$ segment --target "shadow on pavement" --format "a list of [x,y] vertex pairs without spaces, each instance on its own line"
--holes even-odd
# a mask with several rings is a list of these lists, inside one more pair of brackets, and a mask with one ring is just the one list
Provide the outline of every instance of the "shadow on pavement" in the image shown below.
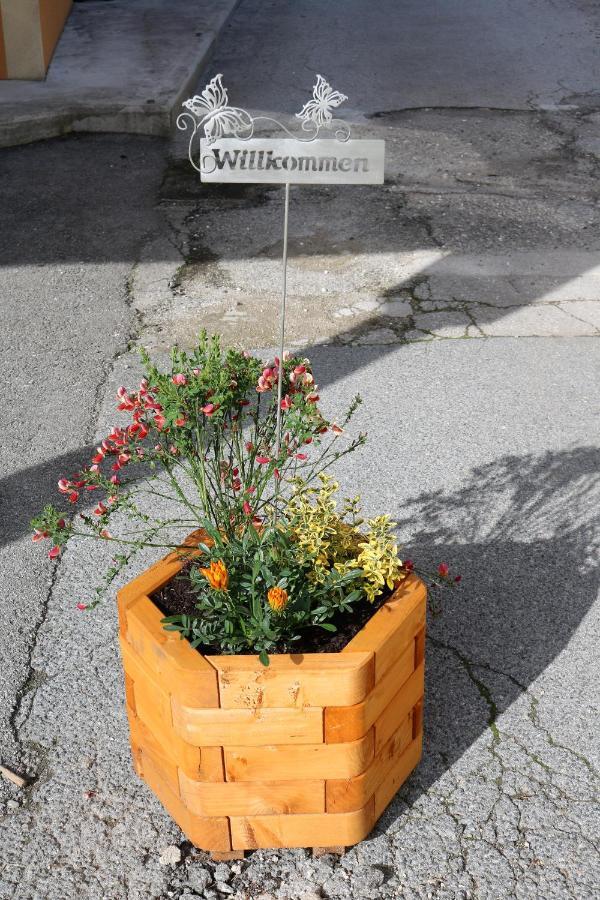
[[385,816],[401,815],[402,804],[415,802],[454,763],[536,679],[566,647],[594,602],[599,588],[598,555],[600,548],[600,449],[583,445],[563,452],[524,456],[509,455],[474,470],[469,485],[451,493],[423,494],[401,506],[397,514],[401,529],[410,529],[413,539],[405,554],[413,555],[426,567],[446,559],[464,577],[460,590],[445,597],[443,614],[429,618],[424,755],[420,765]]

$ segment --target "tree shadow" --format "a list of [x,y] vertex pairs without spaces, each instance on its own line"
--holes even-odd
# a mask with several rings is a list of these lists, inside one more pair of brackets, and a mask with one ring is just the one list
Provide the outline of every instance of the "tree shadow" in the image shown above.
[[[563,451],[524,456],[510,455],[474,469],[468,485],[447,493],[424,493],[400,506],[398,517],[401,532],[410,530],[411,544],[404,552],[414,555],[425,568],[443,559],[464,576],[461,588],[445,600],[443,614],[430,618],[426,665],[425,747],[422,762],[399,797],[413,802],[445,773],[506,709],[517,700],[566,647],[595,601],[599,587],[598,556],[600,549],[600,449],[584,445]],[[465,678],[474,689],[465,697]],[[388,815],[398,814],[398,799]]]

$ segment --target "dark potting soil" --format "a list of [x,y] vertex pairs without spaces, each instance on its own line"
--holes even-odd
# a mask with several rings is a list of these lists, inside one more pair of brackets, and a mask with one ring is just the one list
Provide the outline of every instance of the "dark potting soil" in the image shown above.
[[[350,613],[342,613],[330,620],[337,628],[337,632],[329,632],[317,626],[312,626],[302,630],[299,639],[291,643],[278,646],[275,652],[306,653],[317,652],[332,653],[341,651],[382,605],[389,596],[388,591],[375,600],[372,604],[364,600],[354,605]],[[197,615],[195,594],[192,588],[187,572],[192,563],[187,563],[178,575],[160,590],[151,595],[152,600],[165,616],[178,615]],[[223,651],[217,647],[199,646],[198,651],[203,654],[219,654]]]

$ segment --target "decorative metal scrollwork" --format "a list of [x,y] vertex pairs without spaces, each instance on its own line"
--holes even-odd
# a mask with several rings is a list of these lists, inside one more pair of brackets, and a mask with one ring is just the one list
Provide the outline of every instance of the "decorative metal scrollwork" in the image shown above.
[[203,136],[209,145],[223,137],[235,137],[241,140],[251,140],[258,122],[272,123],[292,138],[308,143],[317,139],[323,130],[331,134],[341,143],[350,139],[350,128],[343,120],[333,118],[332,111],[349,98],[345,95],[333,89],[322,75],[317,75],[312,97],[295,116],[301,121],[302,135],[292,133],[284,124],[269,116],[251,116],[247,111],[229,105],[228,94],[222,83],[222,74],[217,74],[201,93],[188,99],[182,105],[188,110],[179,115],[176,122],[178,128],[183,131],[191,130],[188,149],[188,155],[191,165],[200,173],[200,168],[195,161],[193,152],[196,135]]

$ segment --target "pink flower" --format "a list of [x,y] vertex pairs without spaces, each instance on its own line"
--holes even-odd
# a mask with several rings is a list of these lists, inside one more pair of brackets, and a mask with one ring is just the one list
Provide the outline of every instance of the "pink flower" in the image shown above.
[[256,487],[254,485],[250,485],[245,491],[246,496],[247,495],[251,495],[252,494],[256,491]]
[[100,536],[105,539],[107,539],[107,540],[112,538],[112,536],[108,530],[104,529],[100,532]]
[[252,452],[254,448],[254,446],[252,442],[248,441],[245,445],[247,452]]
[[50,536],[47,531],[42,531],[36,528],[32,537],[32,542],[38,542]]
[[207,403],[206,405],[201,408],[203,413],[207,416],[210,416],[216,412],[220,405],[211,403]]
[[253,510],[248,501],[244,501],[243,506],[243,511],[245,515],[250,516],[253,514]]
[[182,373],[176,373],[172,378],[173,384],[182,386],[187,384],[187,380],[186,376]]
[[166,418],[162,414],[158,413],[154,418],[154,424],[160,432],[164,427],[166,423]]
[[192,371],[194,375],[194,376],[198,377],[201,373],[201,368],[194,368]]
[[70,489],[70,483],[67,479],[61,478],[58,482],[58,488],[61,493],[68,493]]
[[257,392],[262,393],[272,389],[278,377],[278,369],[275,367],[266,367],[263,371],[258,380],[258,383],[256,388]]
[[176,426],[181,427],[185,425],[187,421],[185,417],[181,417],[177,419],[176,419],[174,423]]
[[87,609],[87,605],[81,602],[79,602],[76,604],[76,608],[81,611],[83,611]]
[[120,484],[120,480],[118,476],[116,474],[112,476],[111,476],[110,480],[113,485],[117,485]]
[[316,403],[319,401],[320,397],[318,393],[312,392],[306,396],[306,401],[309,403]]
[[308,458],[307,454],[301,453],[297,453],[295,456],[296,459],[302,461],[308,460],[306,459]]
[[281,410],[287,410],[291,408],[292,406],[292,400],[288,393],[282,398],[280,406],[281,405]]
[[449,567],[447,563],[441,563],[439,564],[438,569],[438,573],[441,577],[445,577],[448,575],[449,571]]
[[103,502],[100,502],[94,510],[94,514],[99,516],[103,515],[108,511],[106,506],[105,506]]
[[336,434],[342,434],[344,433],[344,429],[342,427],[335,423],[334,422],[331,426],[332,431]]
[[279,480],[281,476],[279,470],[280,469],[275,468],[273,471],[273,475],[275,479]]
[[48,554],[49,559],[54,559],[60,555],[61,550],[59,546],[55,546],[53,547],[52,547]]
[[267,456],[258,456],[255,458],[257,463],[261,465],[269,464],[271,462],[271,458]]

